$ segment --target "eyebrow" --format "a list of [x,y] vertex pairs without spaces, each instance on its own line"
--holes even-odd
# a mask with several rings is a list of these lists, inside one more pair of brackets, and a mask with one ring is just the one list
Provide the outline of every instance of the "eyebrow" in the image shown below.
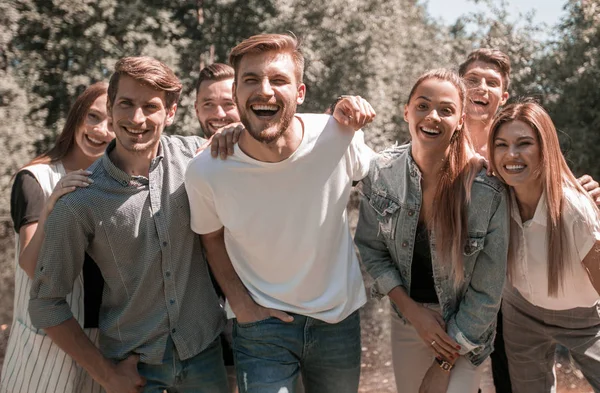
[[241,77],[246,77],[251,76],[258,77],[258,74],[257,74],[253,72],[246,72],[242,74]]
[[[454,102],[450,101],[443,101],[439,103],[442,104],[456,106],[456,104]],[[429,102],[431,102],[433,101],[429,98],[425,96],[418,96],[417,99],[423,99]]]
[[[521,136],[517,138],[517,142],[518,141],[526,139],[535,140],[535,138],[530,136]],[[501,137],[496,136],[494,139],[496,141],[498,140],[505,141],[507,140]]]
[[494,80],[496,81],[500,81],[501,79],[502,78],[495,75],[486,73],[485,73],[473,71],[470,71],[466,73],[463,78],[466,78],[470,76],[475,76],[480,78],[483,77],[486,79]]

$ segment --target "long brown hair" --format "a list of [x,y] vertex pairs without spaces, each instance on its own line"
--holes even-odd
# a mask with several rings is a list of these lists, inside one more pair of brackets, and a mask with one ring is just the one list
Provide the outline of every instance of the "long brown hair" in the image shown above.
[[52,162],[56,162],[62,160],[71,150],[75,143],[75,136],[77,131],[83,124],[90,108],[98,97],[107,94],[108,83],[102,82],[98,82],[86,88],[84,92],[78,96],[68,113],[65,124],[53,147],[46,152],[36,157],[24,166],[25,167],[37,164],[48,164]]
[[[578,196],[582,205],[589,204],[590,211],[595,213],[594,217],[586,217],[590,224],[599,222],[600,214],[595,204],[588,194],[577,181],[567,164],[561,151],[556,129],[549,115],[537,102],[527,101],[509,105],[499,112],[491,127],[488,141],[490,165],[499,178],[503,180],[494,164],[495,156],[493,145],[499,130],[503,125],[516,121],[521,121],[528,125],[535,133],[540,147],[540,174],[547,202],[548,279],[548,295],[556,298],[563,287],[566,271],[568,267],[569,243],[565,240],[566,235],[563,219],[563,207],[565,203],[564,187],[577,191],[573,194]],[[515,265],[513,248],[518,246],[512,235],[515,231],[511,231],[511,240],[508,271],[509,279],[514,276]]]
[[[472,183],[477,174],[475,165],[470,162],[473,153],[473,149],[469,135],[465,129],[466,123],[461,128],[456,130],[451,138],[448,152],[435,193],[435,203],[432,210],[430,230],[432,229],[435,236],[437,254],[443,257],[437,259],[451,264],[456,287],[464,281],[464,269],[463,250],[466,244],[468,236],[468,205],[470,201]],[[467,93],[464,83],[456,73],[443,69],[428,71],[420,77],[412,88],[407,101],[409,103],[419,85],[428,79],[436,79],[452,83],[457,89],[461,101],[460,112],[462,117],[465,109]]]

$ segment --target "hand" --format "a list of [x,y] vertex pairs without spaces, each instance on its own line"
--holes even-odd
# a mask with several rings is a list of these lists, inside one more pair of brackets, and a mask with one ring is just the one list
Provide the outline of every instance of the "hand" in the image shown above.
[[88,178],[92,173],[86,170],[78,170],[69,173],[62,177],[56,185],[52,193],[45,204],[45,210],[46,216],[50,214],[59,198],[68,193],[74,191],[78,187],[86,187],[94,181]]
[[336,104],[333,116],[336,121],[343,125],[352,127],[355,131],[360,129],[370,122],[372,122],[376,115],[375,111],[369,103],[359,96],[342,96],[343,98]]
[[453,362],[459,355],[457,351],[460,350],[460,345],[447,335],[445,323],[441,315],[437,312],[419,304],[415,304],[416,308],[405,315],[417,331],[422,340],[433,349],[436,354]]
[[419,393],[445,393],[447,392],[450,376],[450,372],[445,371],[440,368],[435,360],[426,373],[419,389]]
[[215,134],[196,151],[197,154],[204,150],[209,146],[211,146],[211,155],[215,158],[220,155],[221,159],[226,159],[228,155],[233,155],[234,151],[234,146],[239,140],[241,133],[246,128],[240,123],[232,123],[223,127],[216,131]]
[[593,179],[590,175],[585,175],[578,179],[578,181],[583,188],[587,191],[590,196],[594,201],[599,208],[600,206],[600,187],[598,182]]
[[102,384],[107,393],[136,393],[141,392],[146,383],[145,379],[139,375],[137,367],[139,360],[139,355],[132,355],[115,365],[108,381]]
[[268,308],[263,307],[255,303],[253,307],[245,307],[240,311],[234,311],[238,323],[250,323],[259,321],[267,319],[273,317],[277,318],[284,322],[291,322],[295,319],[291,315],[279,310]]

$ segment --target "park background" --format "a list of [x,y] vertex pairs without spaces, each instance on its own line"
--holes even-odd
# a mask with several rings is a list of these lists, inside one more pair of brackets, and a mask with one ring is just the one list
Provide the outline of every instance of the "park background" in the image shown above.
[[[340,94],[357,94],[367,99],[377,111],[377,119],[365,129],[367,142],[377,151],[397,141],[407,141],[408,132],[401,116],[408,92],[418,75],[429,69],[441,67],[455,68],[474,49],[481,47],[499,48],[511,57],[513,69],[510,91],[512,99],[533,95],[548,109],[559,130],[563,149],[576,176],[588,173],[598,180],[600,173],[597,159],[600,149],[600,0],[530,1],[540,4],[561,3],[560,17],[545,24],[531,11],[527,1],[483,0],[358,0],[2,0],[0,6],[0,365],[12,318],[14,259],[14,235],[10,218],[10,190],[13,174],[32,157],[48,148],[62,128],[68,110],[76,96],[92,82],[108,79],[118,58],[131,55],[149,55],[162,60],[174,69],[184,84],[175,124],[167,129],[168,133],[192,135],[200,132],[193,108],[195,81],[201,68],[213,62],[226,62],[230,48],[245,38],[261,32],[293,32],[302,42],[306,58],[305,81],[307,88],[307,100],[300,110],[306,112],[321,112]],[[362,392],[394,392],[387,338],[388,330],[386,302],[371,301],[363,311],[364,343]],[[578,382],[582,375],[565,363],[561,378],[563,391],[592,391]],[[357,201],[354,197],[350,207],[355,210]],[[537,15],[546,15],[543,7]]]

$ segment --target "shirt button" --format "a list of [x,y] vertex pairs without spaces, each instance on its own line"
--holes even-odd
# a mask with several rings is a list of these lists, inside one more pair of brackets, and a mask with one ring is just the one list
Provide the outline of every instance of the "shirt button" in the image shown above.
[[406,248],[408,246],[408,242],[407,241],[403,241],[401,245],[402,245],[402,247]]
[[165,240],[162,244],[165,248],[168,244]]
[[161,216],[160,215],[160,212],[158,212],[154,215],[157,217]]
[[171,333],[175,334],[176,333],[176,329],[174,327],[171,331]]
[[413,216],[414,215],[414,211],[410,210],[409,209],[408,216]]
[[170,277],[171,276],[171,272],[167,271],[165,275],[167,276],[165,277]]
[[173,299],[172,300],[171,298],[170,303],[172,306],[175,302],[175,300]]

